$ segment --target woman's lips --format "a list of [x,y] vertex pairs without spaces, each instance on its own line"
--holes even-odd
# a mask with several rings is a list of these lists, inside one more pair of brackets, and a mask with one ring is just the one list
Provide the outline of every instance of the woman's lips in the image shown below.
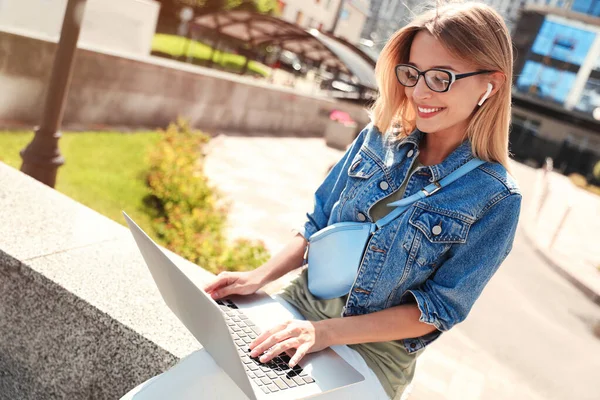
[[446,108],[444,107],[417,107],[417,112],[419,117],[422,118],[430,118],[437,115],[442,112]]

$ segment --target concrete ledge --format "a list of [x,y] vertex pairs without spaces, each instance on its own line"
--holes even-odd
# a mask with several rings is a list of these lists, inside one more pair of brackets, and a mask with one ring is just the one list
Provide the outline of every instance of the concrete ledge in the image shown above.
[[8,399],[49,399],[58,398],[81,399],[114,399],[126,392],[135,384],[143,381],[167,369],[178,360],[175,356],[71,293],[12,257],[0,251],[0,372],[0,397]]
[[[4,164],[0,163],[0,301],[0,393],[10,399],[69,398],[115,399],[148,378],[167,369],[180,358],[201,347],[165,305],[129,232],[126,228]],[[197,285],[211,278],[211,274],[173,254],[167,253]]]

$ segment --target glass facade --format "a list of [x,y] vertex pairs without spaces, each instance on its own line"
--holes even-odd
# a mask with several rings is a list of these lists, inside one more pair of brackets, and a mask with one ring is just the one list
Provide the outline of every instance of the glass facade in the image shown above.
[[593,32],[570,26],[547,20],[545,20],[532,47],[532,51],[537,54],[544,56],[548,56],[555,59],[575,64],[580,66],[584,61],[591,46],[595,38],[596,34]]
[[[530,94],[545,100],[550,101],[564,105],[574,85],[579,69],[584,62],[597,36],[596,32],[569,25],[567,21],[563,23],[553,20],[545,19],[527,55],[522,69],[516,82],[516,89],[521,92]],[[600,71],[600,56],[594,73],[590,76],[574,109],[588,113],[593,113],[596,108],[600,107],[600,79],[594,79]]]
[[527,61],[523,69],[517,82],[517,90],[529,93],[541,98],[563,104],[575,80],[577,74],[570,72],[550,67],[537,62]]
[[587,14],[596,16],[600,16],[600,0],[575,0],[572,5],[571,10],[574,11]]

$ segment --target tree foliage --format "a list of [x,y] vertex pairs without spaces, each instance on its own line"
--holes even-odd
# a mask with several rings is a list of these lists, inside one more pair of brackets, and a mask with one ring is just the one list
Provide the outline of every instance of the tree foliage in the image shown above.
[[183,7],[187,6],[193,8],[196,15],[200,15],[225,10],[243,10],[252,11],[264,14],[275,15],[279,14],[278,0],[159,0],[164,11],[177,12]]

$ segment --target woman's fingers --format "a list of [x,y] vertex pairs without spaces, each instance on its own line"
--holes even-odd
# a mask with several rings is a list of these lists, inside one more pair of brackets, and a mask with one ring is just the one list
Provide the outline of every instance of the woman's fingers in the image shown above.
[[256,357],[261,355],[270,348],[277,344],[277,343],[290,337],[292,332],[286,330],[288,323],[284,323],[268,330],[264,332],[250,344],[251,356]]
[[224,286],[226,286],[234,282],[236,280],[232,276],[225,272],[223,272],[218,275],[216,279],[204,288],[205,292],[209,293],[219,289],[220,288]]
[[302,358],[307,354],[310,349],[310,345],[308,343],[304,343],[298,347],[295,353],[291,358],[290,362],[287,364],[292,368],[297,365]]
[[259,360],[263,363],[267,363],[280,354],[286,352],[287,350],[299,347],[299,339],[295,337],[291,337],[278,343],[268,350],[265,354],[261,356]]
[[218,299],[226,297],[235,294],[240,294],[238,290],[242,287],[241,286],[237,284],[232,284],[234,285],[229,285],[224,287],[221,289],[214,291],[210,294],[213,299]]

